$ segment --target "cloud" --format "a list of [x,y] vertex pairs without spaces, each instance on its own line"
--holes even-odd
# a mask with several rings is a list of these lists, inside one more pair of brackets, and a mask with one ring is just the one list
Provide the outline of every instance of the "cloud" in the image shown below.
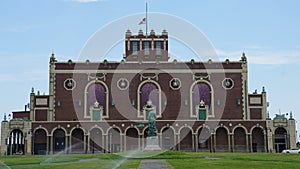
[[35,26],[33,25],[0,25],[0,32],[10,32],[19,33],[31,31],[33,29],[34,29]]
[[273,51],[268,50],[260,47],[261,48],[252,49],[252,50],[248,48],[250,50],[240,51],[231,51],[217,50],[217,53],[221,61],[222,60],[228,59],[233,60],[240,60],[241,56],[244,51],[246,55],[249,63],[254,64],[263,64],[274,65],[289,64],[300,63],[300,51]]
[[0,74],[0,82],[7,82],[12,80],[12,76],[4,74]]
[[242,48],[249,50],[260,50],[265,49],[265,47],[257,45],[247,45],[249,46],[245,46]]
[[300,51],[276,51],[272,52],[268,51],[270,52],[264,52],[252,53],[254,54],[248,53],[250,54],[248,57],[250,63],[257,64],[268,64],[272,65],[279,64],[287,64],[300,63]]
[[82,3],[89,3],[94,2],[103,1],[105,0],[70,0],[72,1]]
[[5,74],[0,74],[0,83],[10,82],[19,82],[30,81],[34,81],[47,80],[48,78],[48,73],[47,69],[42,69],[44,70],[36,70],[24,72],[16,72]]

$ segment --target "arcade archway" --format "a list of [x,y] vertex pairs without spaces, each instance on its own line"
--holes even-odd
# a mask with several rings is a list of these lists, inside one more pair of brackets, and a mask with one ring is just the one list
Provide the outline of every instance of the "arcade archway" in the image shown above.
[[15,129],[13,130],[12,130],[8,139],[8,143],[7,152],[8,155],[17,154],[22,154],[26,153],[24,151],[24,140],[25,142],[23,132],[19,129]]
[[240,127],[237,127],[234,131],[234,151],[237,152],[246,152],[247,150],[246,132],[245,132],[244,128]]
[[184,127],[184,128],[180,130],[180,141],[179,145],[180,147],[180,151],[193,151],[193,137],[191,129],[187,127]]
[[47,154],[47,135],[45,130],[43,129],[39,129],[35,131],[34,136],[34,154]]
[[56,129],[53,134],[53,148],[54,152],[64,151],[66,147],[65,144],[66,144],[65,139],[66,138],[65,135],[65,131],[61,129]]
[[264,138],[264,132],[262,128],[258,127],[257,127],[252,130],[252,152],[263,152],[265,151]]
[[113,153],[120,152],[121,150],[121,143],[120,130],[117,128],[111,128],[110,130],[109,128],[108,135],[108,151]]
[[216,151],[229,151],[228,135],[228,134],[227,130],[223,127],[221,127],[217,129],[216,132]]
[[85,146],[84,139],[84,133],[82,129],[78,128],[77,128],[73,130],[71,134],[71,149],[72,153],[84,153],[84,144]]
[[126,151],[133,150],[138,150],[139,146],[139,137],[138,132],[136,128],[129,128],[126,132]]
[[211,151],[211,133],[209,129],[205,127],[203,128],[201,128],[198,132],[198,150],[196,151]]
[[174,139],[175,138],[174,135],[175,137],[174,130],[172,128],[168,127],[167,127],[163,129],[162,134],[162,149],[168,150],[169,149],[173,149],[175,148]]
[[102,135],[103,135],[102,131],[98,128],[93,128],[90,132],[90,141],[89,146],[90,144],[90,150],[92,153],[99,152],[103,152],[103,148]]
[[287,133],[286,129],[282,128],[284,127],[280,127],[276,129],[275,132],[275,140],[274,144],[276,152],[283,152],[281,151],[288,148],[287,141]]

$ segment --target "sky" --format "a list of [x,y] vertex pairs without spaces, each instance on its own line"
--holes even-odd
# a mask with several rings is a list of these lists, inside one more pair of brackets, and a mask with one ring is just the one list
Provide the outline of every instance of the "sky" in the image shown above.
[[[248,56],[249,88],[249,94],[257,89],[259,93],[265,85],[269,105],[268,110],[272,118],[277,113],[288,113],[292,111],[296,121],[300,121],[300,106],[298,108],[300,92],[298,88],[300,69],[300,9],[299,11],[300,1],[294,0],[254,0],[250,1],[242,0],[228,0],[224,1],[210,0],[203,1],[197,0],[184,1],[180,0],[148,0],[148,11],[162,13],[178,17],[190,23],[199,29],[209,40],[215,48],[220,59],[239,60],[243,51]],[[0,73],[0,104],[1,108],[0,119],[3,118],[4,113],[8,114],[13,111],[24,110],[24,105],[29,102],[29,95],[32,87],[44,94],[48,94],[48,79],[49,57],[53,51],[59,61],[77,60],[83,47],[93,34],[110,23],[123,17],[145,12],[145,0],[0,0],[0,56],[1,60]],[[120,43],[106,56],[108,60],[121,60],[124,50],[124,45]],[[182,55],[177,47],[179,43],[174,42],[174,47],[170,46],[170,52],[177,55]],[[137,21],[136,26],[130,29],[137,30],[141,28]],[[149,29],[156,26],[149,21]],[[182,57],[189,61],[192,55]]]

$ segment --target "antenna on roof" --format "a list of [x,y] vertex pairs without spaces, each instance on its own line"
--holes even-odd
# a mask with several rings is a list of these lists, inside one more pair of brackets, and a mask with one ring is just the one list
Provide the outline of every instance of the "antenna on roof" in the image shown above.
[[148,13],[147,6],[147,0],[146,3],[146,36],[148,32],[147,29],[148,31],[148,21],[147,18],[148,20],[147,15],[147,11]]
[[279,115],[281,115],[281,110],[279,108]]
[[145,17],[140,21],[138,25],[145,24],[146,30],[146,36],[148,32],[148,27],[147,14],[147,0],[146,2],[146,10]]

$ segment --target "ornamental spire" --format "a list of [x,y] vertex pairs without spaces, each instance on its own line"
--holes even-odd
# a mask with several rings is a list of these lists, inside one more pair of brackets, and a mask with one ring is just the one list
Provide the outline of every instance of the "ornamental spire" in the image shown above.
[[245,54],[245,52],[242,53],[241,61],[245,63],[247,62],[247,58]]

